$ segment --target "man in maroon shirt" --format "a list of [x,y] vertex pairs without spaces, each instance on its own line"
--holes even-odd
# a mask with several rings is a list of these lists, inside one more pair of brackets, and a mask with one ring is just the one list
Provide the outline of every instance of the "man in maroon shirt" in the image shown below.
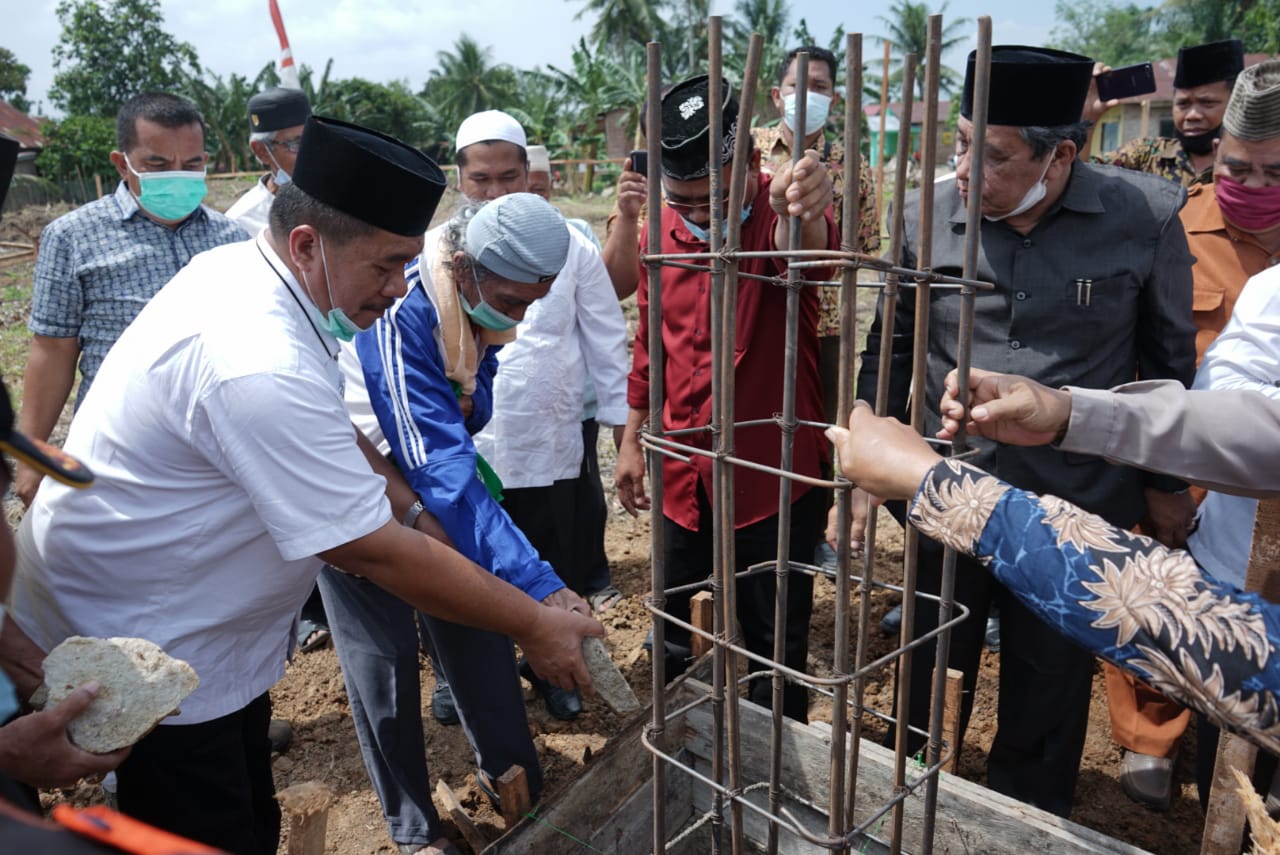
[[[710,222],[710,168],[706,76],[676,84],[663,98],[661,177],[665,202],[661,212],[662,252],[706,252]],[[669,431],[708,425],[711,416],[710,274],[706,272],[665,266],[662,271],[662,335],[665,353],[663,428]],[[741,217],[741,248],[750,252],[787,247],[790,214],[801,218],[803,249],[839,247],[831,211],[831,181],[816,152],[808,151],[798,164],[771,177],[760,173],[760,151],[752,151]],[[786,289],[744,278],[738,284],[735,364],[735,422],[770,418],[782,411],[786,329]],[[666,584],[671,587],[707,580],[712,570],[711,460],[697,455],[689,462],[663,459]],[[639,431],[649,417],[648,288],[638,265],[640,322],[628,388],[629,415],[614,475],[620,501],[631,514],[648,508]],[[778,544],[779,478],[740,467],[735,472],[736,571],[774,558]],[[817,292],[811,287],[802,291],[795,409],[798,419],[823,422],[822,393],[818,375]],[[739,580],[738,617],[748,649],[772,658],[775,578],[772,571]],[[796,482],[792,487],[790,558],[809,563],[821,538],[829,494]],[[812,597],[812,576],[793,573],[788,584],[785,665],[805,671]],[[736,456],[775,467],[780,463],[781,433],[776,425],[740,428],[735,435]],[[828,471],[828,447],[819,429],[801,427],[795,434],[793,470],[813,477]],[[728,187],[731,155],[737,130],[737,103],[726,87],[723,102],[723,143],[718,164]],[[683,672],[690,658],[689,633],[671,624],[666,629],[666,658],[669,677]],[[796,720],[807,721],[807,693],[803,686],[787,684],[783,713]],[[745,273],[784,275],[787,263],[780,259],[747,259],[738,268]],[[608,241],[629,241],[647,251],[638,238],[637,218],[618,217]],[[644,182],[632,182],[619,199],[619,208],[639,207],[645,197]],[[671,614],[688,620],[690,593],[669,596],[666,608]],[[751,685],[750,699],[769,707],[770,682],[757,678]],[[683,439],[711,448],[709,434]],[[820,270],[812,278],[830,278]]]

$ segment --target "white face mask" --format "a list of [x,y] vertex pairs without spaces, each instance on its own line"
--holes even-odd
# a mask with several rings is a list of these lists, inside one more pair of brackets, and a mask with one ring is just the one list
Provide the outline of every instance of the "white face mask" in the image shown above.
[[983,215],[989,221],[996,222],[1022,214],[1043,200],[1047,194],[1047,183],[1045,179],[1047,172],[1053,161],[1053,154],[1051,153],[1040,177],[1025,193],[1018,205],[1007,213],[996,215]]
[[[812,135],[824,126],[828,117],[832,97],[824,94],[809,90],[806,97],[805,137]],[[786,125],[794,130],[796,122],[796,94],[794,91],[783,96],[784,106],[784,113],[783,120]]]

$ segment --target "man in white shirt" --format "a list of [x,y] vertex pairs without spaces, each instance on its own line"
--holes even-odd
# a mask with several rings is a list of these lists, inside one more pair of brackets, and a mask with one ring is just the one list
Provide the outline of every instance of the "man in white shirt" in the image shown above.
[[277,192],[267,233],[196,257],[145,309],[115,345],[71,427],[65,447],[93,469],[98,479],[91,494],[46,484],[19,529],[20,563],[0,652],[22,695],[35,690],[42,654],[70,635],[145,637],[194,666],[202,681],[178,715],[139,741],[118,771],[121,810],[190,838],[239,853],[275,853],[280,829],[267,745],[268,689],[283,674],[292,621],[324,561],[371,580],[427,612],[513,636],[547,678],[567,687],[591,684],[579,651],[582,635],[601,632],[597,623],[563,609],[545,608],[420,532],[433,530],[429,514],[415,518],[418,533],[398,523],[413,501],[404,480],[370,472],[390,468],[354,431],[343,409],[338,342],[371,325],[405,292],[404,264],[416,255],[445,181],[438,167],[421,153],[389,137],[341,122],[313,117],[307,121],[292,184]]

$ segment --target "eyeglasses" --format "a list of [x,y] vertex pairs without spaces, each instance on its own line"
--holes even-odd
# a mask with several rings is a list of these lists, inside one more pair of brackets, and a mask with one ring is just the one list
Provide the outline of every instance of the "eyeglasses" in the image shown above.
[[[711,208],[711,202],[709,198],[705,201],[695,202],[687,202],[672,200],[667,193],[664,188],[662,192],[662,199],[666,206],[677,213],[683,215],[704,211],[709,212]],[[722,204],[724,212],[728,211],[729,194],[727,189],[724,189],[722,199]]]
[[285,141],[272,140],[267,142],[268,147],[275,148],[283,148],[296,155],[299,152],[302,140],[301,136],[291,140]]

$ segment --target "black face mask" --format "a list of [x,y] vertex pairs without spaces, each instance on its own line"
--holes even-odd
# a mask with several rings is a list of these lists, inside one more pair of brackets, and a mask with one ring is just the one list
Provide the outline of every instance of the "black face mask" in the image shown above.
[[1212,153],[1214,141],[1220,138],[1222,130],[1221,125],[1210,132],[1192,135],[1182,133],[1175,130],[1175,134],[1183,150],[1190,155],[1204,155]]

